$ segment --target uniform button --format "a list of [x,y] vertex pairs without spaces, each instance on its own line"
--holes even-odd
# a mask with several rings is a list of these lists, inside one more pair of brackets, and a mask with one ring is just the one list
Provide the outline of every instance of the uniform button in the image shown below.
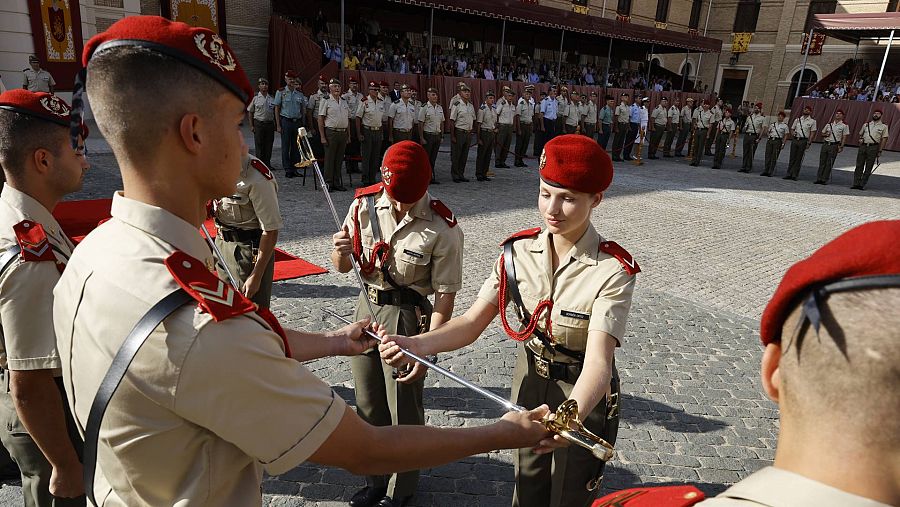
[[192,264],[188,261],[183,261],[182,266],[183,264],[183,267],[188,269],[192,267]]
[[30,222],[24,222],[23,225],[24,228],[29,228],[31,226]]

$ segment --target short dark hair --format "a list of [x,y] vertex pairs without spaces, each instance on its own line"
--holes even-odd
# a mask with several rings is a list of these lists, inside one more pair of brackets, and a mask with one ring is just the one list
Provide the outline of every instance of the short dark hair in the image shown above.
[[64,127],[30,115],[0,109],[0,164],[4,171],[15,177],[22,175],[28,158],[38,149],[45,149],[57,156],[64,141],[68,139],[68,129]]

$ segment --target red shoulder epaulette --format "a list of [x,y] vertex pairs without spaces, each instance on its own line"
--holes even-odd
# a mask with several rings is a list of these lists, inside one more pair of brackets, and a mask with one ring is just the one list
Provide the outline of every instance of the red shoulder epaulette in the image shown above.
[[373,185],[357,189],[354,197],[358,198],[376,194],[383,189],[383,183],[380,182]]
[[536,228],[527,229],[516,233],[505,239],[501,244],[501,246],[512,240],[535,236],[540,233],[542,229],[539,227],[534,227]]
[[204,263],[180,251],[176,251],[163,261],[177,283],[194,298],[198,301],[200,307],[217,322],[248,313],[256,310],[256,305],[242,294],[220,279],[209,270]]
[[615,242],[611,241],[605,241],[600,243],[599,248],[603,252],[616,258],[622,265],[628,274],[634,275],[640,272],[641,268],[633,257],[622,247]]
[[42,225],[39,223],[29,220],[25,220],[13,226],[14,232],[21,251],[20,256],[23,261],[29,262],[56,261],[50,244]]
[[433,211],[443,218],[451,228],[455,227],[458,223],[453,212],[441,201],[436,199],[430,200],[430,205]]
[[690,507],[705,499],[705,494],[694,486],[687,485],[683,486],[670,486],[647,488],[637,488],[622,490],[605,496],[593,502],[592,507]]
[[250,165],[257,170],[268,180],[273,180],[274,176],[270,169],[266,165],[265,163],[258,159],[252,158],[250,162]]

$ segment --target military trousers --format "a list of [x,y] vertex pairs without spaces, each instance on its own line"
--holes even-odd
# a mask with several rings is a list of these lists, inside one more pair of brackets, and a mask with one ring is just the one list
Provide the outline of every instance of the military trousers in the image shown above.
[[[25,428],[18,416],[11,396],[6,387],[8,371],[3,371],[3,387],[0,391],[0,439],[21,472],[22,492],[25,507],[65,507],[86,506],[86,500],[84,496],[77,498],[57,498],[50,493],[49,488],[52,471],[51,465]],[[78,432],[69,409],[61,377],[55,379],[61,396],[69,439],[75,449],[80,460],[82,456],[83,442]]]
[[[712,151],[711,151],[715,141],[715,137],[711,137],[706,140],[704,147],[704,151],[705,149],[704,155],[712,155]],[[717,129],[718,122],[711,122],[710,128],[714,131],[718,130]]]
[[495,163],[498,165],[506,165],[506,161],[508,157],[512,140],[513,124],[498,124],[498,127],[496,135],[496,154]]
[[635,144],[639,142],[638,137],[640,130],[640,123],[628,123],[628,129],[624,143],[622,153],[622,158],[629,160],[632,158],[632,151]]
[[553,138],[557,135],[561,135],[567,132],[566,125],[566,116],[558,115],[554,122],[554,127],[553,131],[554,133]]
[[564,127],[564,132],[567,134],[574,134],[576,133],[578,128],[578,124],[570,124],[566,123]]
[[858,149],[855,171],[854,172],[854,186],[865,187],[871,175],[874,171],[875,164],[878,154],[880,148],[880,144],[861,144]]
[[346,152],[347,157],[348,155],[347,168],[347,172],[352,173],[361,172],[359,166],[359,160],[361,156],[361,144],[359,140],[359,132],[357,131],[356,122],[351,118],[349,125],[349,137]]
[[[247,241],[233,242],[225,240],[218,234],[215,239],[216,244],[223,257],[221,261],[225,263],[231,273],[235,277],[240,289],[252,272],[258,252],[258,241]],[[264,272],[257,291],[250,299],[262,308],[270,308],[274,271],[274,251]],[[228,280],[227,275],[220,265],[216,267],[221,279]]]
[[721,168],[723,162],[727,151],[730,133],[724,131],[717,133],[715,141],[715,149],[713,167],[715,169]]
[[554,119],[548,119],[544,118],[543,121],[543,132],[541,148],[541,152],[543,152],[543,148],[545,144],[551,140],[556,137],[559,132],[557,129],[557,121]]
[[689,138],[692,127],[691,123],[683,123],[679,130],[675,148],[676,155],[680,156]]
[[752,172],[753,162],[758,144],[759,137],[758,134],[745,133],[743,137],[742,150],[743,154],[742,165],[742,172]]
[[[424,425],[423,385],[424,379],[411,384],[398,383],[392,376],[393,368],[383,362],[376,348],[351,358],[351,369],[354,380],[357,411],[362,419],[375,426],[403,425]],[[373,304],[376,313],[375,320],[386,327],[388,333],[409,336],[419,334],[419,321],[414,307],[382,306]],[[367,485],[378,488],[387,488],[387,494],[396,500],[414,494],[417,487],[419,472],[415,470],[398,474],[382,476],[370,476],[366,478]],[[354,321],[369,316],[364,294],[360,294]]]
[[545,137],[546,135],[543,129],[543,120],[538,119],[539,124],[536,128],[532,123],[532,128],[534,135],[534,141],[532,151],[532,157],[538,157],[543,150],[543,146],[546,141]]
[[808,138],[796,138],[791,141],[790,155],[787,176],[793,179],[797,178],[801,170],[802,161],[806,152],[808,144]]
[[598,143],[603,149],[608,151],[609,147],[609,142],[612,132],[612,124],[601,123],[598,138]]
[[820,153],[820,158],[816,181],[827,183],[830,181],[833,165],[838,153],[838,143],[827,142],[823,142]]
[[777,161],[781,151],[783,148],[783,142],[782,138],[769,138],[767,139],[766,145],[765,162],[763,174],[761,175],[771,176],[775,173],[777,166]]
[[286,174],[296,174],[296,169],[293,165],[300,161],[299,149],[297,145],[297,135],[300,124],[299,120],[289,118],[282,116],[280,119],[281,131],[282,157],[282,167]]
[[471,139],[470,131],[456,128],[454,134],[456,141],[451,144],[451,175],[454,180],[458,180],[464,178],[465,170],[467,162]]
[[340,186],[341,170],[348,140],[348,129],[333,129],[326,127],[325,132],[327,143],[325,155],[325,173],[324,178],[329,187],[336,187]]
[[666,127],[661,125],[654,125],[654,130],[650,133],[649,138],[649,142],[648,157],[656,157],[659,146],[664,136]]
[[403,141],[412,139],[412,130],[404,130],[393,128],[391,134],[392,138],[390,143],[393,144]]
[[524,162],[523,158],[526,156],[529,143],[532,136],[533,125],[529,123],[520,122],[519,127],[519,132],[516,137],[515,156],[515,164],[523,164]]
[[708,128],[697,128],[694,134],[694,139],[692,149],[692,157],[691,164],[696,166],[699,165],[704,154],[704,148],[708,138]]
[[434,133],[424,132],[424,139],[425,143],[423,147],[427,153],[429,158],[431,171],[431,180],[436,182],[436,160],[442,140],[442,133]]
[[271,158],[273,145],[274,141],[275,127],[274,121],[260,121],[252,119],[254,130],[254,138],[255,156],[265,163],[267,167],[271,167]]
[[663,143],[663,154],[668,157],[672,156],[672,146],[674,142],[677,132],[677,128],[673,125],[669,125],[666,129],[665,135]]
[[381,128],[374,129],[363,126],[363,140],[361,144],[362,168],[362,177],[364,185],[371,185],[376,182],[380,167],[381,157],[382,132]]
[[[604,463],[595,458],[588,450],[573,445],[542,455],[536,455],[529,449],[516,450],[515,475],[515,486],[512,507],[587,507],[597,496],[601,489],[588,489],[595,485],[591,483],[603,474]],[[571,395],[574,385],[564,381],[546,379],[538,375],[523,343],[519,343],[513,380],[511,400],[521,406],[536,407],[546,403],[553,411]],[[585,427],[611,444],[615,444],[618,428],[618,415],[607,412],[607,400],[605,396],[583,421]],[[613,392],[618,393],[617,379],[614,383]],[[613,377],[619,379],[614,368]],[[605,390],[605,386],[596,388]]]
[[481,179],[487,178],[487,174],[490,164],[491,156],[494,150],[494,146],[496,134],[494,130],[481,129],[479,133],[479,142],[477,150],[476,167],[476,178]]

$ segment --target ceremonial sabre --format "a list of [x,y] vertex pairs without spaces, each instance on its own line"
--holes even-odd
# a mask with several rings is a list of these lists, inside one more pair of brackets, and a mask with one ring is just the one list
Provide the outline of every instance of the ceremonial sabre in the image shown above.
[[[548,430],[557,434],[569,441],[590,451],[594,457],[606,462],[612,459],[614,455],[614,447],[603,439],[584,427],[578,416],[578,406],[575,400],[570,399],[560,404],[555,413],[548,414],[541,421]],[[525,408],[467,380],[444,368],[436,365],[416,354],[400,347],[403,354],[413,360],[447,377],[461,385],[499,404],[509,411],[520,412],[526,412]],[[323,308],[322,311],[346,324],[351,324],[350,321],[328,309]],[[368,329],[363,329],[366,334],[383,343],[384,339]],[[550,414],[555,416],[551,420]]]
[[[330,195],[329,190],[315,156],[305,127],[300,127],[298,131],[297,140],[298,150],[302,160],[296,165],[299,167],[307,167],[311,165],[315,171],[315,175],[321,187],[330,210],[336,227],[341,231],[342,225]],[[356,258],[352,255],[349,255],[351,264],[361,291],[365,293],[366,289],[359,265]],[[372,306],[372,302],[367,297],[365,298],[368,310],[373,320],[376,314]]]
[[240,291],[241,287],[237,283],[236,279],[228,267],[221,252],[218,248],[213,239],[206,228],[205,223],[201,223],[201,229],[208,244],[212,250],[217,261],[222,267],[233,288]]

